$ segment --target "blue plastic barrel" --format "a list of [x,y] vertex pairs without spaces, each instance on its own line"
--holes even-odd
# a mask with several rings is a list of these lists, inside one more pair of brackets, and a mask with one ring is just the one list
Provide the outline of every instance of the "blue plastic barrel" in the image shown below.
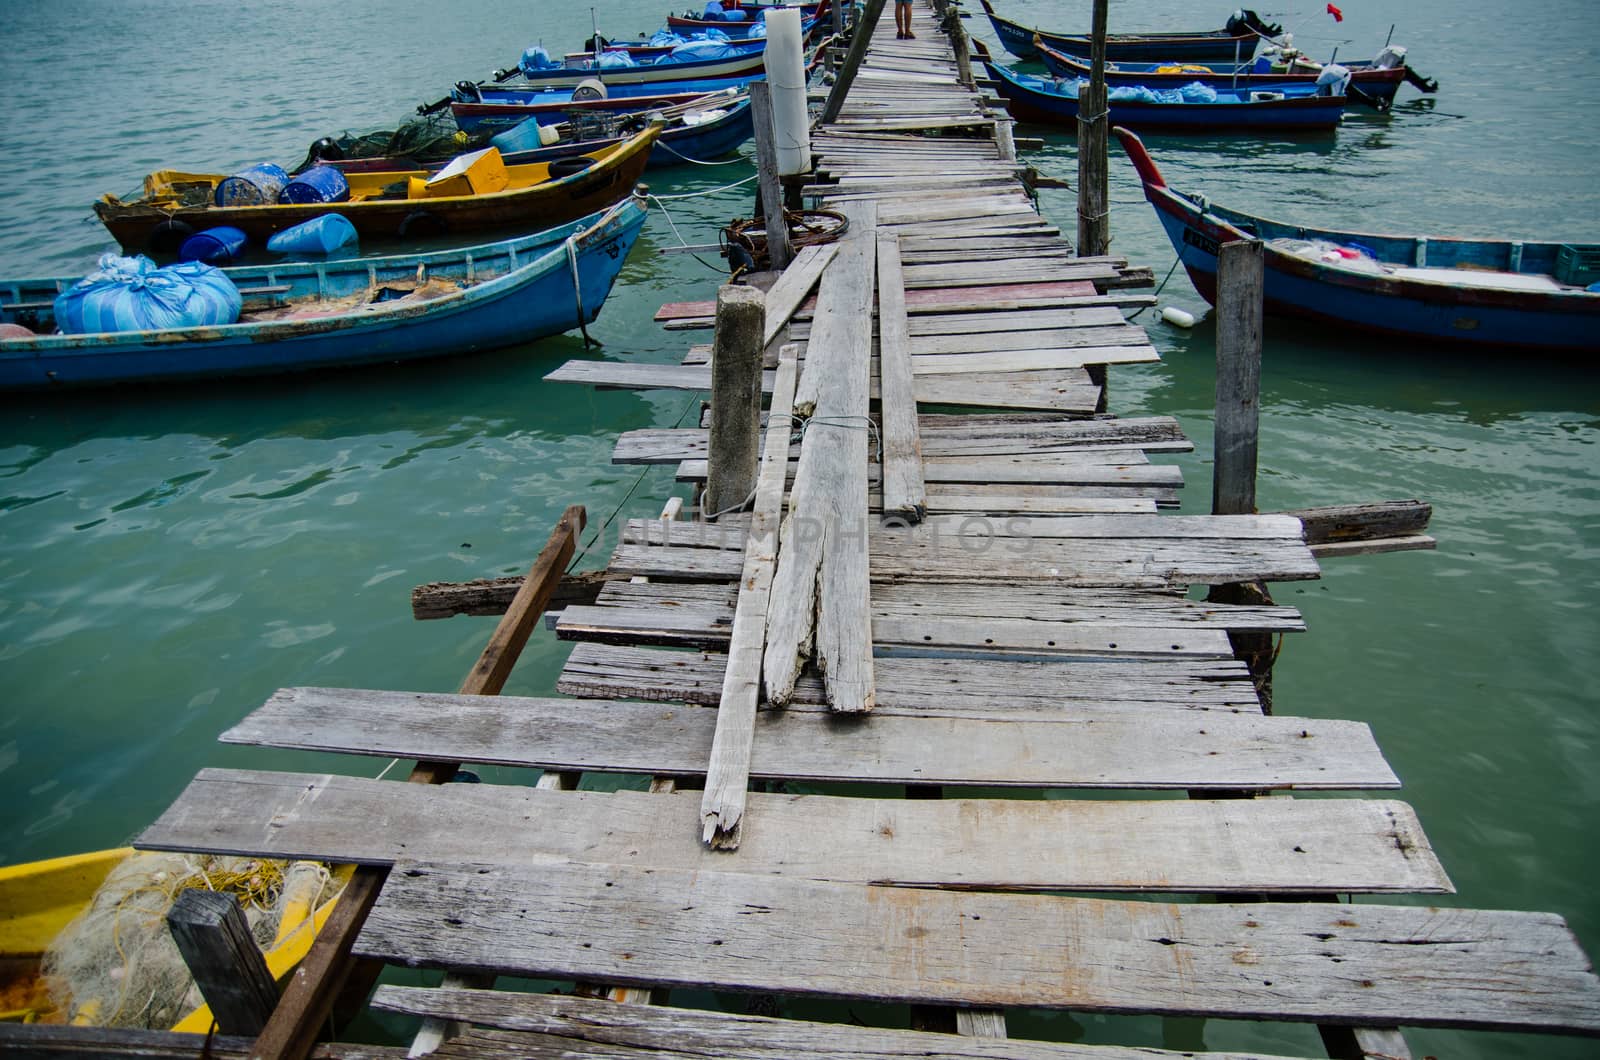
[[214,199],[217,206],[238,206],[275,204],[279,193],[289,180],[288,174],[281,166],[266,161],[252,166],[222,180],[216,187]]
[[198,261],[214,265],[225,265],[236,259],[246,246],[248,240],[246,234],[238,228],[227,226],[218,226],[197,233],[185,239],[179,250],[179,258],[184,261]]
[[288,254],[326,254],[357,240],[357,233],[353,225],[344,216],[330,212],[275,234],[269,240],[267,246],[270,252]]
[[301,172],[284,185],[276,200],[283,204],[321,204],[343,202],[349,199],[350,189],[345,175],[337,168],[319,165]]

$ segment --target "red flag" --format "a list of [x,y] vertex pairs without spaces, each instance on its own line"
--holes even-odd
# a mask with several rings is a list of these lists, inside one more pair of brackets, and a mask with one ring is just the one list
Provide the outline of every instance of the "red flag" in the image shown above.
[[1336,22],[1342,22],[1343,16],[1341,9],[1337,7],[1332,3],[1328,3],[1326,7],[1327,13],[1333,16]]

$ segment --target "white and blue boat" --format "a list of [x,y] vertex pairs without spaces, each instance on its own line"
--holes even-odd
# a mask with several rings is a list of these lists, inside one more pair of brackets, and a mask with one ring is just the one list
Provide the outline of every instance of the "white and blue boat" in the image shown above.
[[1600,245],[1391,235],[1324,229],[1279,222],[1219,206],[1200,196],[1170,189],[1137,135],[1123,128],[1113,128],[1138,172],[1146,194],[1198,293],[1214,305],[1217,298],[1217,253],[1223,243],[1255,239],[1263,241],[1265,303],[1268,311],[1386,335],[1443,342],[1456,346],[1513,347],[1563,354],[1600,352]]
[[55,297],[72,287],[78,278],[0,280],[0,342],[0,389],[19,390],[261,374],[468,354],[549,337],[586,324],[597,317],[646,218],[645,201],[632,195],[607,210],[533,235],[460,249],[394,256],[239,267],[223,270],[243,295],[245,309],[238,323],[96,334],[53,334]]

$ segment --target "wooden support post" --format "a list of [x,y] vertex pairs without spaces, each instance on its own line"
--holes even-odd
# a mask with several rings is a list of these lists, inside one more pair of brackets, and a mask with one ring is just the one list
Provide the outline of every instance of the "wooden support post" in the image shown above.
[[223,1035],[258,1035],[269,1019],[279,998],[276,985],[236,899],[227,893],[189,888],[181,893],[166,917],[174,941]]
[[784,194],[778,170],[778,156],[770,87],[764,80],[750,83],[751,113],[754,129],[758,171],[759,196],[766,227],[766,239],[770,268],[780,270],[785,269],[793,257],[785,211]]
[[883,12],[885,0],[866,0],[865,7],[857,21],[848,51],[822,110],[819,120],[820,124],[830,124],[838,118],[853,81],[870,44],[870,40]]
[[949,36],[957,66],[957,78],[963,84],[971,87],[974,83],[971,65],[971,46],[962,21],[960,7],[948,0],[933,0],[933,7],[941,28]]
[[1224,243],[1218,253],[1216,358],[1213,514],[1253,514],[1256,509],[1256,487],[1263,304],[1263,244],[1258,240]]
[[1079,195],[1078,200],[1078,254],[1085,256],[1102,256],[1109,252],[1107,151],[1108,125],[1105,75],[1107,12],[1108,0],[1094,0],[1090,82],[1080,95],[1077,131]]
[[[367,962],[359,968],[351,956],[351,949],[388,876],[388,867],[364,866],[357,868],[304,959],[296,969],[250,1053],[251,1060],[301,1060],[309,1056],[334,1007],[335,1000],[347,983],[370,989],[382,967],[378,961]],[[462,694],[497,695],[532,630],[554,594],[566,565],[570,562],[586,520],[585,508],[577,505],[567,507],[480,656],[459,690]],[[457,773],[459,762],[418,761],[407,782],[427,784],[445,783]]]
[[1010,120],[997,120],[993,127],[1001,160],[1011,162],[1016,161],[1018,157],[1014,133],[1014,122]]
[[[1256,507],[1263,299],[1263,254],[1260,240],[1225,243],[1218,253],[1217,360],[1214,454],[1213,514],[1254,514]],[[1259,632],[1229,632],[1234,653],[1249,666],[1265,713],[1272,713],[1271,675],[1274,652],[1271,634]],[[1263,583],[1239,583],[1214,586],[1207,598],[1210,602],[1271,606],[1272,597]]]
[[753,494],[760,460],[763,340],[765,314],[763,293],[753,287],[726,285],[719,289],[711,369],[712,378],[707,481],[705,500],[707,519],[726,512],[742,510]]

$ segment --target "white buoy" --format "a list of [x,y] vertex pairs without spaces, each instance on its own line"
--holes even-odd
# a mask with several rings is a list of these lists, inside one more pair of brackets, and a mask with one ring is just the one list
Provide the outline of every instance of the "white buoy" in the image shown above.
[[771,96],[779,175],[791,175],[809,171],[810,165],[809,118],[807,100],[807,84],[802,43],[800,10],[795,8],[766,11],[767,38],[764,63]]
[[1163,308],[1160,315],[1162,320],[1179,327],[1187,329],[1195,326],[1196,318],[1192,314],[1175,306],[1169,306]]

